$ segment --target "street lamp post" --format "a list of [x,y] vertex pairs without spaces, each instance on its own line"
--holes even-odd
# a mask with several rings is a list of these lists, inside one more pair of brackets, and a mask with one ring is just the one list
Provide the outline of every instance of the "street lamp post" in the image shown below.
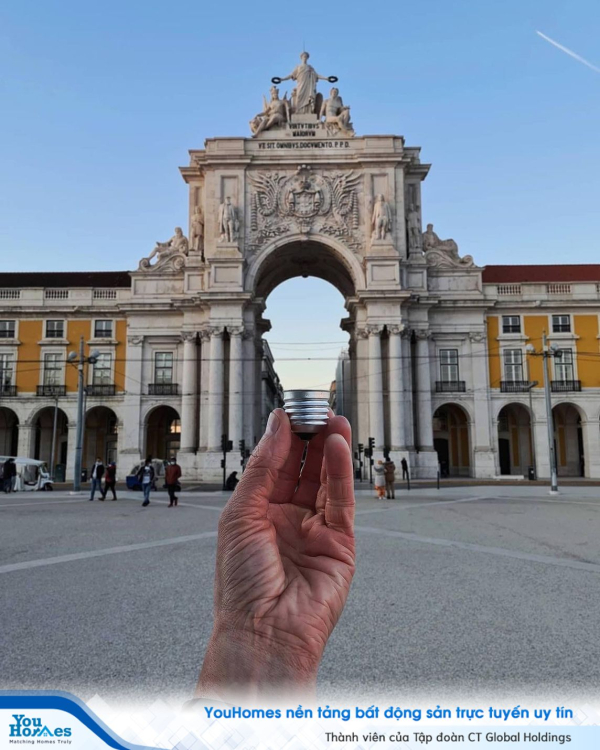
[[86,363],[94,364],[97,360],[99,356],[99,352],[95,349],[87,358],[84,353],[84,337],[80,336],[80,341],[79,354],[72,352],[68,355],[68,361],[75,366],[75,361],[78,372],[78,389],[77,412],[75,461],[73,487],[74,491],[81,491],[81,486],[82,457],[83,441],[84,401],[84,367]]
[[534,356],[543,356],[543,381],[544,387],[548,437],[548,445],[551,480],[551,485],[550,494],[558,494],[556,459],[554,441],[554,434],[552,410],[551,397],[549,363],[551,357],[556,356],[560,356],[559,351],[559,347],[555,345],[548,345],[546,332],[544,330],[542,342],[542,352],[537,352],[531,343],[526,348],[528,353]]

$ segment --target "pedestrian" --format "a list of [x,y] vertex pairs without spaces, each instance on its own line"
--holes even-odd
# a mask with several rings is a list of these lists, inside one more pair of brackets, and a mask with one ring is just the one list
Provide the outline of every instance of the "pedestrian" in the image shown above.
[[385,476],[385,470],[382,459],[378,459],[377,464],[373,468],[375,475],[375,488],[378,499],[383,499],[385,494],[386,481]]
[[229,476],[226,481],[225,486],[226,491],[234,491],[239,481],[237,478],[237,471],[233,471]]
[[405,457],[403,457],[401,461],[402,473],[402,479],[404,480],[408,480],[409,476],[408,465],[407,461]]
[[153,485],[155,474],[151,459],[147,458],[143,465],[138,472],[137,477],[142,486],[144,497],[142,505],[144,507],[150,504],[150,493]]
[[112,500],[115,501],[117,500],[116,491],[116,464],[113,460],[106,468],[105,475],[104,488],[102,494],[101,500],[105,500],[106,497],[109,490],[110,489],[112,493]]
[[395,463],[388,457],[384,464],[385,479],[386,487],[386,499],[395,499]]
[[17,467],[14,458],[10,457],[3,463],[3,488],[5,493],[10,493],[15,490],[13,487],[15,478],[17,473]]
[[178,506],[178,499],[175,493],[180,490],[179,479],[182,473],[181,468],[177,463],[175,457],[171,457],[170,461],[165,470],[165,481],[170,501],[168,507]]
[[102,493],[102,488],[101,481],[105,471],[105,467],[100,458],[97,458],[92,469],[90,477],[91,479],[91,487],[89,500],[93,502],[96,490]]

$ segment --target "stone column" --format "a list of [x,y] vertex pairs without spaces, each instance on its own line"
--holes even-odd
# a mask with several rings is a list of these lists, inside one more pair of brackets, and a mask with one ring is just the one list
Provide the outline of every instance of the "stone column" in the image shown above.
[[243,354],[244,358],[243,369],[243,383],[246,394],[244,401],[244,432],[243,436],[246,442],[246,448],[252,450],[254,446],[254,438],[257,434],[256,423],[256,361],[255,332],[250,330],[245,330],[243,334]]
[[[76,441],[77,425],[76,421],[68,421],[67,444],[66,475],[66,481],[73,481],[74,475],[76,448]],[[82,457],[82,469],[86,468],[84,459]],[[82,485],[82,489],[85,491],[87,485]],[[127,470],[130,468],[125,463]]]
[[433,423],[430,364],[429,345],[430,332],[426,330],[416,330],[416,354],[418,419],[418,447],[420,451],[433,451]]
[[469,335],[471,347],[471,367],[474,410],[474,425],[470,439],[473,464],[472,468],[473,476],[480,478],[492,478],[495,474],[495,460],[491,445],[491,433],[488,380],[488,358],[486,348],[486,337],[484,332],[471,332]]
[[384,445],[384,424],[383,389],[381,350],[381,326],[375,325],[367,325],[369,347],[368,351],[369,361],[369,422],[370,432],[369,436],[375,438],[375,450],[383,451]]
[[200,413],[199,436],[199,446],[201,450],[206,450],[208,441],[209,407],[210,399],[210,331],[203,330],[199,333],[201,345],[200,384]]
[[356,422],[355,428],[356,432],[356,443],[363,443],[366,447],[368,438],[370,436],[369,427],[369,393],[370,389],[369,380],[369,374],[368,333],[365,328],[357,328],[355,333],[356,341],[356,353],[354,373],[355,373],[354,396],[355,411],[354,415]]
[[[127,341],[125,379],[125,396],[121,410],[123,429],[118,438],[118,445],[119,451],[118,466],[122,475],[124,470],[129,471],[133,465],[141,459],[142,446],[144,441],[143,432],[144,428],[141,411],[142,395],[147,392],[148,382],[144,382],[143,370],[144,342],[143,335],[129,335]],[[71,430],[69,430],[69,447],[71,443]],[[73,434],[73,446],[75,439]]]
[[403,326],[395,325],[388,326],[389,340],[388,365],[389,383],[390,445],[391,450],[400,450],[405,448],[404,423],[403,365],[401,332]]
[[582,420],[581,426],[583,435],[585,468],[585,476],[588,478],[600,478],[600,426],[597,420]]
[[400,335],[401,339],[401,345],[403,373],[404,395],[403,401],[404,407],[404,425],[403,427],[404,443],[408,451],[414,451],[415,443],[413,408],[412,367],[412,360],[411,343],[412,331],[404,327]]
[[[34,455],[33,450],[32,441],[33,425],[30,423],[19,423],[18,428],[18,456],[28,457]],[[57,456],[59,454],[57,448]]]
[[243,358],[242,327],[228,327],[230,338],[229,365],[229,406],[228,437],[233,443],[233,449],[237,452],[239,442],[243,436],[243,413],[244,401],[243,392],[244,388],[243,365]]
[[197,334],[193,332],[182,332],[183,348],[182,389],[181,414],[181,445],[180,452],[194,452],[197,446],[197,434],[196,424],[197,402]]
[[219,328],[211,328],[209,378],[209,409],[207,450],[212,451],[220,451],[223,426],[223,412],[224,368],[223,356],[224,352],[223,339],[223,329]]

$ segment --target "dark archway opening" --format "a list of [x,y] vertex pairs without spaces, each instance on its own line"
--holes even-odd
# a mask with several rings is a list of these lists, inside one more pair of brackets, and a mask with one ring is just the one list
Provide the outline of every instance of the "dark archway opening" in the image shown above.
[[176,455],[180,447],[181,424],[178,412],[170,406],[163,405],[155,408],[149,413],[146,422],[146,455],[158,460],[167,460],[172,456]]

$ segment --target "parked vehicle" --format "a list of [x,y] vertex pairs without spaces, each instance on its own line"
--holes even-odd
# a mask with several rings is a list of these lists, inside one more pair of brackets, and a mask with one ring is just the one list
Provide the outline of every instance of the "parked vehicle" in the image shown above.
[[[28,458],[20,457],[14,457],[17,473],[13,490],[17,492],[22,491],[37,491],[35,490],[49,491],[53,491],[53,483],[47,468],[46,462]],[[7,456],[0,456],[0,474],[4,463],[9,457]]]
[[[138,473],[144,465],[146,461],[141,461],[135,465],[130,473],[126,478],[126,485],[128,490],[142,490],[142,486],[138,478]],[[166,461],[159,459],[153,459],[152,464],[155,474],[154,482],[156,486],[161,479],[161,483],[159,486],[163,487]]]

